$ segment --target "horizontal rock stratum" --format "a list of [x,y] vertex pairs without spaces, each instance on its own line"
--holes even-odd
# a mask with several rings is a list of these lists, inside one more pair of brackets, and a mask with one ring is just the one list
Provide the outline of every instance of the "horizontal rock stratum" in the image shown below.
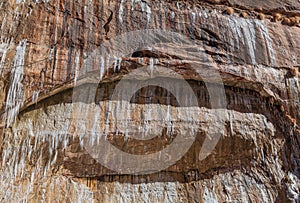
[[0,135],[0,202],[300,202],[300,168],[299,94],[300,42],[300,4],[298,0],[274,1],[262,1],[212,0],[203,1],[97,0],[2,0],[0,4]]

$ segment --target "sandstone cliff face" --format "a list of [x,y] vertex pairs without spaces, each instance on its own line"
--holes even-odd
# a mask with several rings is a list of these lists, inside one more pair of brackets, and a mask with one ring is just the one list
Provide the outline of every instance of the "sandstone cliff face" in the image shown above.
[[[210,202],[300,202],[300,184],[299,89],[298,74],[300,59],[299,23],[300,3],[294,0],[286,1],[237,1],[233,0],[181,1],[72,0],[8,1],[2,0],[0,4],[0,114],[2,118],[0,124],[1,186],[0,197],[3,202]],[[119,160],[118,151],[94,149],[102,141],[107,141],[123,152],[152,158],[146,162],[133,159]],[[212,144],[215,140],[209,136],[218,134],[212,153],[202,153],[208,136]],[[162,86],[149,85],[143,89],[138,81],[147,81],[154,78]],[[150,156],[169,147],[176,147],[156,159]],[[173,155],[185,145],[189,147],[179,160]],[[222,89],[212,88],[219,91],[212,93],[208,88],[220,83],[221,77]],[[98,159],[109,161],[115,168],[99,163]],[[129,101],[122,101],[122,95],[132,95]],[[142,140],[133,137],[131,131],[143,136]],[[122,168],[125,161],[132,163]],[[124,93],[116,92],[119,87]],[[182,140],[175,142],[182,135]]]

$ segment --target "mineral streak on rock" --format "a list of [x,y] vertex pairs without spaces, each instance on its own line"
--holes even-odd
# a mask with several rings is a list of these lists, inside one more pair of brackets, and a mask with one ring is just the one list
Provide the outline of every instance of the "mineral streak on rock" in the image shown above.
[[[300,49],[299,33],[300,3],[296,0],[239,1],[235,0],[181,1],[134,0],[98,1],[56,0],[2,0],[0,4],[0,77],[0,202],[206,202],[300,202],[300,170],[299,87]],[[128,154],[145,155],[157,152],[169,146],[181,134],[188,135],[189,130],[193,131],[195,141],[186,153],[175,164],[154,173],[135,175],[118,173],[98,163],[84,147],[87,143],[92,146],[104,139]],[[151,86],[139,89],[127,102],[122,100],[122,94],[112,97],[121,79],[136,71],[135,79],[142,82],[147,75],[154,79],[158,76],[157,67],[173,71],[174,75],[158,79],[162,81],[172,81],[172,94],[162,87]],[[214,84],[210,70],[217,70],[223,80],[226,103],[221,119],[216,116],[205,80],[198,75],[204,71]],[[132,51],[124,42],[141,41],[138,36],[133,41],[127,33],[140,30],[144,33],[150,33],[146,40],[154,41],[158,38],[149,31],[157,29],[184,36],[193,43],[187,44],[182,40],[169,40],[174,35],[160,36],[167,43],[148,46],[143,43],[134,44],[136,50]],[[212,132],[218,131],[221,125],[225,127],[215,148],[203,161],[198,159],[204,139]],[[183,77],[196,96],[198,106],[190,105],[191,98],[176,81],[175,73]],[[125,91],[133,91],[136,86],[130,79]],[[119,154],[107,153],[103,157],[112,161]],[[136,139],[131,132],[139,132],[143,139]],[[102,53],[105,44],[109,44],[108,52]],[[128,36],[127,40],[120,41],[121,36]]]

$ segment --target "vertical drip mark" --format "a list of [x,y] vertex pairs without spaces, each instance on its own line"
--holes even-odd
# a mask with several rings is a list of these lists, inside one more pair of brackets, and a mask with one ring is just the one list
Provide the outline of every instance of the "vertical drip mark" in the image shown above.
[[107,71],[108,72],[110,65],[110,58],[111,58],[110,54],[108,54],[106,62],[106,68],[105,68]]
[[[216,17],[216,23],[218,23],[219,24],[217,28],[220,36],[223,36],[223,40],[225,41],[229,41],[229,48],[226,55],[227,63],[230,67],[231,66],[233,62],[232,59],[231,55],[234,53],[235,49],[235,43],[234,39],[235,37],[235,33],[233,27],[230,25],[232,25],[232,21],[231,19],[226,17],[225,20],[222,16],[221,19],[218,19],[217,15]],[[228,27],[231,28],[227,30],[225,29],[221,29],[224,27]],[[215,17],[215,14],[214,15]]]
[[253,24],[251,28],[251,22],[250,22],[243,20],[242,24],[242,28],[244,32],[245,42],[246,40],[249,52],[250,57],[252,64],[256,64],[255,53],[254,54],[255,46],[255,33],[253,34],[254,31]]
[[121,25],[123,22],[123,8],[124,0],[121,0],[121,2],[119,8],[119,21]]
[[[232,29],[231,29],[233,33],[233,36],[235,40],[235,43],[233,42],[237,49],[241,48],[239,46],[240,41],[239,40],[240,38],[238,36],[238,29],[236,25],[234,23],[230,18],[227,18],[230,26],[231,26]],[[235,47],[234,48],[235,50]]]
[[234,40],[230,38],[230,41],[231,47],[232,45],[234,50],[236,44],[237,49],[240,49],[240,43],[241,41],[244,46],[243,47],[247,46],[248,51],[250,58],[252,64],[257,64],[256,59],[255,53],[256,47],[256,34],[254,26],[255,21],[251,20],[239,19],[234,18],[233,18],[226,19],[232,33]]
[[116,72],[117,68],[118,58],[114,56],[114,62],[113,71]]
[[275,65],[277,64],[276,59],[274,52],[274,50],[272,44],[273,44],[267,28],[264,22],[256,21],[255,21],[257,25],[260,29],[263,36],[266,42],[267,47],[269,55],[271,65]]
[[180,2],[178,2],[176,3],[178,14],[178,33],[184,33],[184,22],[183,24],[182,19],[183,11],[182,13]]
[[77,51],[75,58],[75,66],[74,79],[74,83],[76,86],[78,76],[79,64],[80,56],[79,58],[79,54]]
[[117,68],[118,72],[121,68],[122,58],[118,58]]
[[154,62],[153,58],[150,58],[150,63],[149,61],[150,65],[149,66],[151,78],[153,75]]
[[2,34],[4,31],[4,30],[6,23],[6,19],[7,15],[6,12],[2,20],[1,28],[0,33],[1,33],[0,38],[1,43],[3,40],[4,35]]
[[0,53],[2,53],[0,63],[0,77],[2,74],[2,72],[4,68],[4,64],[6,57],[7,52],[9,48],[9,44],[3,43],[5,44],[0,44]]
[[148,26],[151,22],[151,8],[147,3],[143,3],[142,1],[140,2],[144,4],[142,4],[142,8],[143,6],[144,8],[143,12],[145,9],[145,11],[147,15],[147,20]]
[[100,59],[100,80],[102,80],[104,73],[105,70],[103,69],[105,68],[104,65],[105,61],[103,56],[101,56]]
[[[55,13],[56,17],[54,36],[53,53],[54,54],[50,54],[55,58],[53,58],[52,71],[51,78],[52,82],[54,81],[54,77],[56,65],[57,55],[57,47],[60,42],[61,40],[62,42],[64,35],[63,30],[62,28],[62,32],[59,40],[57,36],[58,34],[59,17],[59,13],[58,6],[56,6]],[[52,60],[52,58],[52,57],[51,58],[51,59],[48,60]]]
[[143,13],[145,12],[147,17],[147,23],[150,24],[151,20],[151,6],[149,6],[147,2],[140,0],[131,0],[131,9],[133,12],[135,8],[135,4],[138,3],[140,3],[140,6]]
[[13,66],[11,74],[11,81],[12,81],[9,89],[6,102],[4,118],[7,122],[7,126],[9,126],[15,119],[24,100],[23,85],[22,83],[24,70],[23,69],[26,51],[26,48],[27,40],[22,40],[19,44],[16,49],[16,53],[13,62]]
[[39,91],[34,91],[32,97],[32,102],[36,103],[38,99],[39,95]]
[[196,14],[193,10],[191,13],[191,18],[193,25],[196,21]]

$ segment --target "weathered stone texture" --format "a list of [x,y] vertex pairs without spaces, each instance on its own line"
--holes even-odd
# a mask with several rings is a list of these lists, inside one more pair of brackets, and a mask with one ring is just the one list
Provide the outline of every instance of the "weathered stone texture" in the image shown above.
[[[299,89],[300,47],[299,34],[300,2],[295,0],[284,1],[254,1],[218,0],[200,1],[78,0],[50,0],[30,1],[22,0],[10,1],[2,0],[0,6],[0,114],[3,118],[0,123],[0,187],[0,197],[2,202],[82,202],[212,202],[300,202],[300,172]],[[195,141],[185,155],[173,165],[161,171],[146,175],[119,174],[95,161],[83,146],[78,132],[82,129],[92,129],[97,120],[99,131],[109,129],[107,139],[117,147],[129,153],[142,154],[156,152],[171,144],[175,137],[189,128],[195,130]],[[153,87],[141,90],[135,94],[129,106],[131,110],[130,117],[117,127],[115,121],[120,119],[109,106],[115,107],[116,103],[111,97],[121,78],[137,70],[135,77],[139,80],[162,73],[153,71],[153,66],[172,70],[186,79],[197,98],[198,107],[180,106],[176,94],[170,95],[162,88]],[[202,76],[208,77],[212,82],[216,79],[210,70],[217,71],[223,80],[226,103],[222,119],[216,119]],[[199,161],[200,148],[211,128],[216,131],[224,125],[220,140],[213,151],[205,160]],[[145,120],[148,115],[146,109],[152,109],[151,119],[147,124],[155,138],[145,141],[128,138],[124,132],[133,130]],[[124,47],[119,40],[129,32],[141,30],[141,37],[127,37],[127,42],[136,42],[136,49]],[[165,123],[172,121],[172,134],[158,117],[158,108],[163,112],[169,112],[171,121],[164,118]],[[169,42],[162,45],[158,43],[146,47],[142,40]],[[108,57],[98,50],[107,46],[113,54]],[[180,40],[171,40],[175,32],[185,37]],[[189,110],[195,122],[191,124],[189,118],[183,115]],[[73,115],[78,109],[80,117],[74,124]],[[174,76],[167,75],[177,92]],[[105,154],[108,160],[119,154]],[[162,30],[160,38],[152,30]],[[232,13],[226,12],[228,6],[233,8]],[[124,133],[117,132],[118,127]],[[185,96],[182,101],[190,99]],[[121,50],[120,55],[115,54]]]

